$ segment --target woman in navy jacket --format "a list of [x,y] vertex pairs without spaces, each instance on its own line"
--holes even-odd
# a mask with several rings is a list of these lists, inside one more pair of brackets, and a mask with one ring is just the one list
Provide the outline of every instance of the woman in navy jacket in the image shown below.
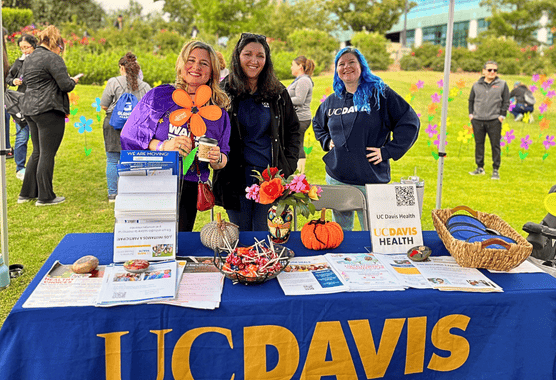
[[300,145],[299,121],[287,90],[276,78],[270,56],[270,48],[264,36],[250,33],[243,33],[233,52],[231,62],[231,71],[221,84],[231,99],[231,107],[229,111],[231,126],[229,164],[223,169],[215,171],[213,189],[217,204],[225,208],[232,223],[236,223],[241,231],[267,230],[267,214],[271,205],[263,205],[247,199],[245,189],[257,181],[252,177],[254,169],[261,172],[269,166],[278,168],[287,177],[296,171]]
[[64,202],[65,198],[54,193],[52,184],[55,156],[63,138],[65,127],[65,115],[69,114],[69,94],[74,88],[79,79],[70,77],[63,59],[60,55],[64,49],[64,43],[59,31],[56,27],[50,25],[39,34],[40,45],[25,61],[22,68],[23,81],[27,87],[21,107],[29,126],[33,147],[33,151],[28,162],[21,191],[17,203],[24,203],[38,198],[36,206],[56,205]]
[[[372,74],[363,55],[356,48],[348,47],[340,50],[335,59],[335,71],[333,83],[334,92],[319,107],[313,120],[315,136],[324,150],[328,151],[323,158],[325,165],[327,184],[341,184],[353,185],[365,192],[365,184],[387,183],[391,180],[389,159],[398,160],[405,154],[417,139],[420,125],[419,119],[412,107],[400,96],[386,85],[380,78]],[[334,219],[346,230],[353,230],[353,212],[333,212]]]

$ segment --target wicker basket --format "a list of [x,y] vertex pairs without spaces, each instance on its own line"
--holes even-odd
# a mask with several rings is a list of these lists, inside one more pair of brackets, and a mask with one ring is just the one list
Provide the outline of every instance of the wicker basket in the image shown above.
[[[463,267],[480,268],[502,271],[508,271],[520,265],[532,252],[532,245],[509,225],[496,215],[475,211],[466,206],[459,206],[452,209],[436,209],[432,211],[432,215],[433,223],[438,234],[448,251],[455,259],[458,264]],[[461,210],[465,210],[483,223],[487,227],[496,230],[502,235],[506,236],[515,240],[518,244],[509,244],[499,239],[494,238],[483,242],[478,242],[470,243],[456,239],[452,236],[446,227],[447,220],[455,213]],[[501,249],[487,248],[493,244],[503,245],[506,249]]]

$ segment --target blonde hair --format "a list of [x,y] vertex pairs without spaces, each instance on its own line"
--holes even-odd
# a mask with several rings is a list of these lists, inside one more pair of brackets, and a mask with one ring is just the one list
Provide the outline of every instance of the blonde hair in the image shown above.
[[218,106],[227,110],[230,104],[230,101],[227,95],[220,87],[220,64],[215,50],[209,45],[198,40],[191,40],[184,45],[178,57],[175,68],[176,72],[176,80],[175,84],[177,88],[183,89],[187,91],[188,85],[184,80],[182,76],[182,72],[189,56],[193,50],[199,48],[207,51],[209,54],[211,66],[211,77],[206,84],[212,89],[212,94],[210,103]]
[[51,51],[58,47],[63,51],[64,49],[64,42],[59,30],[54,25],[50,25],[38,34],[39,40],[39,44],[44,45]]
[[218,51],[217,50],[216,54],[218,58],[220,67],[220,70],[224,70],[226,67],[226,63],[222,53]]

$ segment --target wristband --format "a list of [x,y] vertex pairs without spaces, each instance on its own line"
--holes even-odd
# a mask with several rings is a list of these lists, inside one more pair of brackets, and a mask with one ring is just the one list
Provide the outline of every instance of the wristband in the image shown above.
[[159,142],[156,147],[156,151],[160,151],[163,149],[161,149],[165,141],[159,141]]

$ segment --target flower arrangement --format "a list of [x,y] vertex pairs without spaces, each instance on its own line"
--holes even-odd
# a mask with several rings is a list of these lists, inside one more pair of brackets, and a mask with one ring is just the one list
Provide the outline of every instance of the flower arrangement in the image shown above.
[[303,216],[307,218],[317,210],[312,203],[313,200],[318,200],[322,191],[320,187],[308,183],[304,174],[292,175],[286,179],[279,169],[273,167],[269,167],[261,173],[255,170],[253,177],[257,178],[259,183],[246,188],[246,198],[262,204],[270,204],[274,203],[276,206],[276,214],[279,215],[289,206],[300,212]]

